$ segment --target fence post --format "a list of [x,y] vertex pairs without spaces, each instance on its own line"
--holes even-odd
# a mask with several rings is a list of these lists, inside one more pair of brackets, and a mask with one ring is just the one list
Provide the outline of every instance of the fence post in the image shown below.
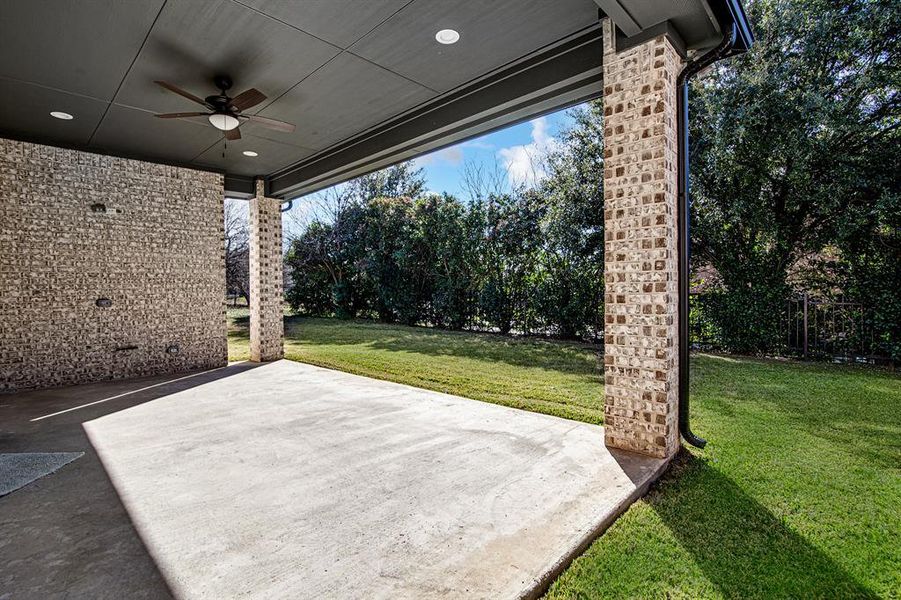
[[804,358],[807,358],[808,352],[808,294],[805,290],[803,297],[803,354]]

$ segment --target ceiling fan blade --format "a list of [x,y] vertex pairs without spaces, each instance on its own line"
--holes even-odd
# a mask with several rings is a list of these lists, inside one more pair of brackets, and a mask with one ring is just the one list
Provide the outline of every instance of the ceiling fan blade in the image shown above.
[[235,128],[224,132],[224,135],[226,139],[231,141],[241,139],[241,134],[239,128]]
[[172,113],[156,114],[153,116],[160,118],[167,119],[184,118],[206,116],[210,113],[202,112],[181,112],[179,113]]
[[204,106],[208,106],[208,104],[202,99],[168,82],[156,80],[155,83],[170,91]]
[[244,117],[253,122],[258,123],[263,126],[274,130],[286,132],[294,132],[295,128],[295,125],[281,121],[265,117],[254,115],[245,115]]
[[230,100],[230,105],[239,111],[242,111],[250,108],[264,101],[268,97],[254,87],[241,93]]

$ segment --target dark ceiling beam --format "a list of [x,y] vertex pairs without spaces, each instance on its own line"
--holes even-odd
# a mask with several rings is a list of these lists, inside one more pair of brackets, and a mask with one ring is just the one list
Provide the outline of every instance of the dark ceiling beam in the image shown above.
[[598,25],[516,62],[306,159],[267,178],[267,196],[286,199],[313,192],[372,171],[550,111],[598,97],[602,91],[602,30]]
[[618,30],[616,34],[616,51],[621,52],[632,47],[639,45],[658,36],[663,35],[671,42],[676,50],[684,60],[687,56],[687,48],[685,43],[680,34],[669,21],[665,21],[642,31],[638,35],[627,36]]
[[594,0],[604,13],[611,18],[620,30],[627,36],[634,36],[642,31],[642,27],[623,4],[620,0]]

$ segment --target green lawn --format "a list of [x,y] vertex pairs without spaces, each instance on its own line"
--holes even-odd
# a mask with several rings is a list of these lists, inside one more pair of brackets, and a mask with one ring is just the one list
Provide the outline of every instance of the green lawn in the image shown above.
[[[887,373],[856,368],[701,355],[692,358],[693,429],[710,441],[706,449],[683,452],[645,499],[636,503],[551,586],[548,598],[806,598],[901,597],[901,377]],[[591,422],[602,421],[602,382],[597,347],[334,320],[290,318],[286,320],[286,356],[291,359]],[[239,322],[230,333],[232,360],[247,358],[247,327]]]
[[[596,423],[603,421],[603,405],[601,364],[592,346],[516,339],[502,336],[452,332],[361,322],[349,322],[326,319],[292,318],[285,319],[285,356],[289,359],[506,405]],[[249,358],[245,314],[239,314],[241,328],[230,330],[230,360],[240,360]]]

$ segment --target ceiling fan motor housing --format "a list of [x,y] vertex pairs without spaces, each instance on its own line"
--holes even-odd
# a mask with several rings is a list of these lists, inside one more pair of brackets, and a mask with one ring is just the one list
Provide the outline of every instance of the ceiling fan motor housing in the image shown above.
[[224,92],[231,88],[233,85],[233,81],[229,76],[225,75],[216,75],[213,79],[215,86]]
[[208,96],[204,99],[209,105],[213,107],[218,111],[228,111],[230,107],[228,106],[230,99],[229,97],[223,94],[224,95],[214,95]]

